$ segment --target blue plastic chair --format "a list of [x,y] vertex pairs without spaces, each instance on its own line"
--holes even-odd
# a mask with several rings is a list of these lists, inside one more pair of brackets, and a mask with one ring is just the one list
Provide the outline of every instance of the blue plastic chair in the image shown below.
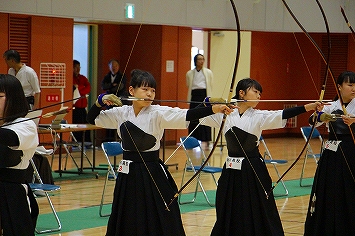
[[[309,158],[313,158],[317,164],[323,150],[323,139],[321,135],[317,129],[315,127],[314,129],[311,137],[311,141],[313,139],[319,139],[320,143],[320,151],[319,153],[315,153],[312,149],[311,144],[311,142],[308,143],[304,158],[302,169],[300,177],[300,183],[299,183],[301,187],[312,186],[310,185],[303,185],[302,183],[304,172],[306,165],[307,159]],[[312,127],[308,126],[305,126],[300,128],[303,137],[306,142],[310,134]]]
[[[44,196],[46,197],[49,204],[58,226],[56,228],[44,229],[40,230],[36,227],[35,231],[39,234],[52,232],[59,231],[61,230],[62,226],[59,218],[52,202],[48,193],[51,192],[55,191],[60,190],[60,186],[58,185],[48,184],[44,184],[41,178],[34,162],[31,158],[30,160],[30,164],[32,165],[34,172],[34,177],[32,183],[28,183],[32,191],[34,191],[39,192],[37,191],[43,192]],[[38,184],[35,180],[37,180]]]
[[[271,154],[269,150],[263,137],[261,135],[259,140],[263,145],[265,150],[264,153],[263,158],[265,163],[273,165],[274,168],[278,177],[280,178],[281,175],[280,174],[277,168],[277,165],[281,164],[285,164],[289,161],[281,159],[273,159]],[[274,196],[287,196],[288,194],[288,190],[283,180],[280,181],[284,189],[285,193],[283,194],[274,194]]]
[[[200,152],[202,156],[201,160],[201,164],[206,160],[206,156],[201,146],[200,147],[200,143],[196,138],[192,137],[181,137],[180,140],[181,142],[187,157],[187,159],[185,163],[185,166],[182,178],[181,186],[182,186],[184,182],[184,178],[187,171],[191,171],[195,174],[201,167],[201,165],[194,165],[190,156],[191,154],[191,150],[195,149]],[[181,193],[179,196],[179,204],[193,203],[196,199],[198,187],[199,185],[205,198],[207,202],[210,206],[214,206],[214,202],[213,204],[209,199],[201,181],[200,176],[198,176],[195,190],[193,199],[190,201],[181,202]],[[202,169],[201,173],[207,173],[211,175],[216,186],[218,185],[214,174],[222,172],[222,168],[220,167],[213,167],[208,164]]]
[[[116,180],[117,178],[117,171],[115,171],[116,165],[116,157],[123,154],[123,150],[121,145],[120,142],[114,141],[112,142],[103,142],[101,145],[103,151],[105,155],[108,165],[108,170],[105,179],[105,181],[103,189],[102,196],[99,209],[99,213],[100,217],[108,216],[111,214],[103,214],[102,211],[104,204],[104,200],[107,183],[108,180]],[[114,157],[114,165],[111,164],[110,157]]]

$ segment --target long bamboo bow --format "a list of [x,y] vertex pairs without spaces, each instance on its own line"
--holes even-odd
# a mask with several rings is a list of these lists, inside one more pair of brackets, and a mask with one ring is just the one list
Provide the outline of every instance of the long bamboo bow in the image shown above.
[[[231,5],[233,9],[234,16],[235,16],[237,32],[237,46],[235,62],[232,79],[231,81],[228,99],[227,98],[227,102],[228,104],[231,100],[233,93],[234,86],[236,79],[236,75],[239,62],[240,54],[241,43],[240,34],[241,29],[240,28],[240,24],[238,15],[237,10],[235,4],[233,0],[230,0]],[[210,152],[204,163],[202,164],[200,168],[180,189],[174,196],[171,200],[168,206],[172,204],[173,202],[186,187],[196,178],[197,178],[203,169],[207,164],[213,153],[223,132],[223,128],[225,123],[226,117],[224,114],[219,131],[216,137],[216,139]]]
[[348,19],[344,10],[342,6],[340,6],[342,15],[343,15],[345,21],[352,34],[351,34],[354,41],[355,41],[355,32]]
[[[322,6],[318,0],[316,0],[318,6],[322,14],[325,24],[327,32],[328,40],[328,54],[326,58],[322,51],[318,45],[303,26],[298,20],[288,5],[285,0],[281,0],[286,8],[290,14],[297,24],[302,30],[306,35],[309,40],[310,40],[317,50],[321,55],[324,61],[326,61],[326,68],[324,77],[324,81],[322,87],[319,99],[320,102],[322,102],[324,95],[327,82],[328,74],[329,71],[332,75],[330,68],[330,63],[329,65],[330,57],[331,45],[329,25],[324,11],[322,7]],[[309,136],[301,151],[295,160],[290,166],[279,178],[273,185],[271,189],[269,191],[267,195],[268,197],[270,194],[278,184],[285,176],[296,164],[300,159],[302,155],[306,149],[310,141],[317,122],[318,116],[318,115],[315,111],[314,116],[314,123],[312,126]]]

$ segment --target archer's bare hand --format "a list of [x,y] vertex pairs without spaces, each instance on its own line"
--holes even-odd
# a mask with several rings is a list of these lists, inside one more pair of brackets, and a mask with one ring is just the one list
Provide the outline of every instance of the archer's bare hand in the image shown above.
[[223,113],[227,115],[228,115],[232,112],[235,107],[235,106],[230,107],[224,104],[217,104],[212,106],[212,109],[214,113]]
[[314,110],[318,111],[322,111],[324,106],[324,105],[328,105],[327,103],[317,102],[319,101],[312,103],[311,103],[304,105],[304,106],[307,112],[308,111]]
[[349,126],[353,123],[355,122],[355,117],[348,115],[343,115],[341,116],[345,124],[347,124]]

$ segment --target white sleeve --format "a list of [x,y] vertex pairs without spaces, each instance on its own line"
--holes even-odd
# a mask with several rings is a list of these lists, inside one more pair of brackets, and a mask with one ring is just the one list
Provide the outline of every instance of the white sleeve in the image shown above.
[[118,120],[120,112],[119,109],[120,111],[119,107],[114,107],[108,110],[102,110],[95,120],[95,125],[96,125],[103,128],[114,129],[118,129]]
[[[218,113],[200,119],[201,125],[209,126],[210,127],[219,128],[223,120],[223,115],[222,113]],[[226,119],[231,117],[226,116],[228,117]]]
[[14,149],[23,150],[36,148],[38,146],[39,142],[38,138],[37,127],[35,123],[31,120],[27,120],[29,121],[23,121],[23,122],[11,125],[10,124],[8,128],[14,131],[17,135],[19,139],[19,146],[17,147],[11,147]]
[[190,122],[186,121],[186,116],[188,109],[182,109],[177,107],[173,108],[165,106],[161,106],[159,110],[158,110],[161,128],[164,129],[187,129],[189,123]]
[[282,128],[286,125],[287,119],[282,119],[282,114],[283,110],[277,110],[275,111],[258,111],[260,112],[264,113],[263,114],[261,125],[261,129],[264,130],[280,128]]
[[31,68],[32,69],[28,75],[27,75],[29,79],[29,83],[30,83],[32,88],[35,93],[39,93],[41,92],[39,84],[39,80],[37,75],[35,71]]

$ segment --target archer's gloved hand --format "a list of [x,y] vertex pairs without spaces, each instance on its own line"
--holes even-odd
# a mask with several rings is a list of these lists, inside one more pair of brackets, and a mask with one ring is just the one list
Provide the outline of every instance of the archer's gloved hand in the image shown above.
[[226,102],[226,100],[222,98],[217,98],[207,97],[203,100],[205,101],[203,102],[205,106],[210,106],[214,104],[225,104]]
[[120,99],[120,98],[113,94],[108,94],[104,93],[99,95],[95,103],[97,105],[95,106],[101,107],[106,105],[105,102],[107,101],[112,104],[109,105],[119,106],[121,106],[123,105]]
[[318,117],[317,121],[320,122],[336,121],[336,116],[333,114],[331,114],[323,112],[318,112]]

